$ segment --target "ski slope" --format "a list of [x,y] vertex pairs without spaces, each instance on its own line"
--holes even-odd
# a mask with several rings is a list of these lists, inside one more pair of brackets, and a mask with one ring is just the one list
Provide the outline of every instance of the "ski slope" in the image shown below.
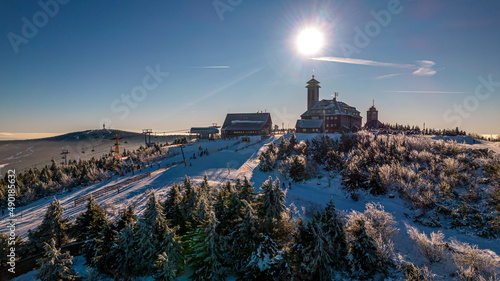
[[[181,183],[187,175],[194,182],[200,182],[206,174],[212,187],[229,180],[233,180],[247,176],[257,189],[270,176],[277,177],[288,186],[288,181],[284,180],[276,171],[272,173],[264,173],[258,170],[258,158],[259,152],[265,150],[267,145],[271,142],[278,144],[281,136],[274,136],[262,141],[257,137],[251,137],[250,145],[234,140],[201,141],[185,146],[184,153],[187,159],[188,167],[181,164],[154,173],[150,176],[130,183],[122,187],[119,192],[111,192],[100,196],[95,199],[106,211],[111,219],[117,219],[120,210],[129,205],[134,205],[136,214],[141,215],[147,202],[149,190],[154,190],[159,200],[164,200],[171,186],[176,183]],[[405,222],[429,235],[433,231],[443,230],[447,242],[452,236],[460,241],[478,245],[480,249],[490,249],[495,255],[500,255],[500,244],[498,240],[467,236],[459,233],[453,229],[431,228],[420,225],[407,218],[404,213],[412,215],[413,211],[408,208],[402,199],[385,196],[373,196],[369,194],[361,194],[359,201],[353,201],[340,187],[342,181],[339,177],[331,179],[325,177],[301,183],[292,183],[292,188],[287,191],[287,205],[296,207],[300,214],[323,207],[332,197],[337,209],[344,214],[354,210],[364,212],[365,204],[371,202],[379,202],[384,206],[385,210],[393,215],[398,224],[399,232],[394,239],[396,251],[407,261],[415,262],[419,266],[427,265],[436,275],[436,280],[448,280],[453,270],[449,263],[436,263],[430,266],[411,242],[404,226]],[[96,184],[65,194],[55,195],[64,208],[64,216],[74,218],[86,209],[84,202],[74,207],[74,200],[91,192],[116,184],[123,182],[137,175],[136,171],[123,177],[116,177],[104,182]],[[41,222],[52,198],[46,198],[33,203],[27,206],[17,208],[17,224],[16,233],[26,238],[28,229],[35,229]],[[182,155],[179,148],[169,148],[169,152],[176,155],[152,164],[152,168],[143,169],[140,173],[150,173],[171,163],[182,161]],[[198,157],[199,148],[215,151],[206,156]],[[315,136],[297,134],[298,141]],[[29,280],[30,271],[25,277],[21,276],[15,280]],[[0,222],[3,227],[7,222],[7,217],[2,217]],[[197,159],[189,159],[194,153]],[[331,135],[333,139],[340,135]],[[486,142],[483,146],[490,146]],[[478,147],[473,144],[469,147]]]

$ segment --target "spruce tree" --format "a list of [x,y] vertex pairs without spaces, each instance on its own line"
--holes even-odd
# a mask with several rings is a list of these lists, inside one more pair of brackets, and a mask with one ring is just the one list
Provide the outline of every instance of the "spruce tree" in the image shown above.
[[277,159],[278,160],[282,160],[286,158],[289,154],[288,152],[289,152],[288,146],[290,145],[288,141],[286,141],[284,137],[282,137],[278,146]]
[[134,233],[133,228],[128,224],[119,234],[118,239],[118,243],[114,247],[113,251],[115,254],[116,261],[115,262],[116,274],[115,276],[119,279],[123,279],[127,280],[138,275],[140,256],[137,249],[138,243]]
[[290,178],[295,182],[300,182],[306,179],[306,173],[305,175],[306,167],[305,158],[301,156],[295,156],[297,155],[293,156],[292,157],[292,161],[290,165],[289,172]]
[[180,188],[180,185],[174,184],[171,188],[164,203],[164,210],[165,216],[168,222],[171,227],[179,226],[183,230],[185,227],[185,221],[182,213],[181,206],[183,200]]
[[347,267],[347,246],[345,234],[341,220],[334,207],[333,201],[330,201],[324,210],[314,216],[313,220],[309,222],[300,221],[295,236],[295,242],[292,249],[296,271],[296,275],[305,280],[332,280],[340,272],[344,271]]
[[223,246],[224,241],[220,235],[216,231],[219,223],[215,217],[215,214],[211,213],[205,229],[199,228],[196,230],[189,243],[190,253],[190,263],[194,270],[193,274],[190,278],[196,281],[209,280],[224,281],[227,275],[228,269],[224,263],[224,252],[221,250],[228,247]]
[[115,246],[118,242],[118,234],[113,223],[108,223],[99,235],[99,237],[94,240],[95,248],[96,249],[91,265],[99,272],[106,275],[110,276],[114,276],[116,272],[116,257]]
[[141,254],[140,271],[142,275],[152,274],[154,270],[154,264],[159,254],[161,253],[159,249],[166,225],[166,221],[163,212],[163,206],[157,201],[154,193],[151,193],[143,215],[139,220],[137,224],[137,230],[136,235],[139,246],[138,250]]
[[158,258],[155,264],[155,268],[158,270],[154,276],[154,280],[167,281],[172,281],[177,280],[176,276],[176,270],[175,272],[176,265],[174,264],[166,253],[161,253],[158,257]]
[[135,225],[137,218],[131,205],[129,205],[126,209],[122,210],[122,214],[120,218],[116,223],[116,228],[114,229],[118,232],[120,232],[128,225]]
[[209,196],[211,187],[208,181],[208,178],[206,174],[205,174],[202,182],[200,186],[201,191],[205,193],[207,196],[208,194]]
[[364,278],[368,278],[374,275],[381,268],[383,268],[381,261],[377,254],[377,249],[375,245],[373,240],[367,235],[366,230],[364,223],[364,220],[360,218],[356,221],[355,225],[352,230],[353,239],[350,252],[352,257],[351,264],[352,270],[355,275]]
[[68,253],[61,253],[59,249],[56,247],[56,243],[53,238],[49,243],[45,243],[45,253],[43,257],[37,260],[37,262],[40,266],[38,272],[34,277],[43,281],[65,280],[75,280],[76,275],[77,273],[71,269],[72,263],[73,265],[72,259],[73,257]]
[[261,241],[257,248],[250,256],[246,261],[246,265],[243,270],[244,276],[243,280],[272,280],[275,273],[276,267],[275,262],[276,264],[275,258],[277,251],[277,245],[275,241],[269,236],[263,235],[259,240]]
[[253,251],[256,250],[257,244],[259,237],[258,231],[259,227],[259,220],[254,209],[252,207],[246,200],[242,200],[241,215],[235,220],[234,225],[227,237],[228,245],[230,250],[228,254],[230,261],[238,271],[244,267],[245,267],[248,260]]
[[238,190],[238,194],[241,199],[244,200],[245,200],[252,205],[255,204],[255,200],[256,195],[255,193],[255,189],[249,181],[247,177],[245,176],[240,190]]
[[[183,273],[184,266],[184,257],[182,254],[182,249],[180,243],[175,236],[175,230],[170,228],[166,227],[160,246],[160,254],[155,264],[157,271],[155,278],[159,280],[175,280],[175,277]],[[174,279],[168,279],[173,277]]]
[[95,200],[92,196],[88,199],[87,206],[87,210],[83,213],[79,215],[76,219],[75,223],[72,228],[73,237],[78,241],[84,241],[88,239],[93,239],[105,228],[108,223],[105,212]]
[[64,210],[57,199],[54,199],[49,206],[42,222],[38,228],[33,231],[29,230],[28,233],[28,237],[27,254],[35,254],[41,252],[44,243],[50,243],[51,240],[54,239],[56,247],[61,247],[67,243],[68,239],[69,218],[63,219],[63,212]]
[[261,198],[262,202],[262,209],[266,217],[275,219],[280,220],[282,216],[282,213],[286,210],[285,201],[285,192],[281,189],[279,179],[277,178],[273,185],[271,176],[260,188],[265,192]]
[[361,169],[356,165],[348,165],[344,170],[342,174],[343,178],[343,180],[342,185],[343,185],[350,191],[355,191],[361,188],[361,189],[365,189],[367,186],[367,177]]
[[325,165],[325,169],[329,171],[338,172],[342,170],[342,165],[343,165],[341,153],[333,150],[329,150],[326,156]]
[[326,239],[328,243],[328,250],[329,254],[333,257],[334,263],[334,269],[339,270],[343,270],[346,265],[347,261],[348,248],[346,235],[343,222],[334,205],[333,198],[327,204],[324,210],[316,221],[322,228],[326,235]]
[[295,134],[292,134],[289,139],[288,154],[289,156],[291,153],[291,152],[295,146],[295,145],[299,144],[298,143],[296,139]]

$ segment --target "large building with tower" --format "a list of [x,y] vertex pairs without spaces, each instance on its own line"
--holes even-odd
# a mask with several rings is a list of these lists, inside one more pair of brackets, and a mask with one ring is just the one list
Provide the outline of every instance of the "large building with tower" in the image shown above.
[[355,132],[362,128],[362,118],[359,111],[357,111],[355,107],[350,106],[343,102],[337,100],[338,93],[335,93],[333,99],[327,99],[319,100],[319,96],[320,82],[316,80],[313,74],[312,79],[307,82],[307,111],[302,114],[300,120],[297,120],[296,127],[296,132],[301,133],[324,133],[347,132]]
[[227,114],[226,118],[223,124],[221,131],[222,137],[244,136],[257,135],[270,135],[272,131],[272,122],[270,113],[262,112],[256,113],[231,113]]

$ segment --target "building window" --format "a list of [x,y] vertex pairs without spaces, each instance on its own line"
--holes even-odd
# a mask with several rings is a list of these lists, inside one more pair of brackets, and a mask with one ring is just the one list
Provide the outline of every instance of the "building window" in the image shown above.
[[334,120],[337,120],[337,116],[336,117],[335,115]]

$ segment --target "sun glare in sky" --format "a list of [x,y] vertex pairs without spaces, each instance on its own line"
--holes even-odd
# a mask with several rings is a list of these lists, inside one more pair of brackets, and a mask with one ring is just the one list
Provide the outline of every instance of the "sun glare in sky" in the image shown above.
[[316,53],[322,48],[323,44],[323,36],[319,30],[313,28],[309,28],[301,31],[298,36],[296,41],[298,50],[301,54],[307,55],[311,55]]

